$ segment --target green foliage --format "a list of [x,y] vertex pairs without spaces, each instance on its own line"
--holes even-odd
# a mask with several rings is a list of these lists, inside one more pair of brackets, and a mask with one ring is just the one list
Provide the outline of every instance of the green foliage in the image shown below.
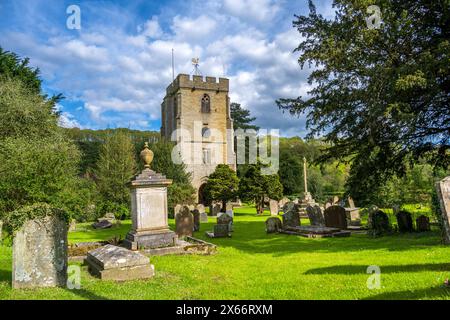
[[19,230],[27,221],[35,219],[40,219],[44,218],[48,216],[55,216],[66,222],[67,225],[69,222],[69,214],[63,210],[53,207],[46,203],[36,203],[31,205],[20,208],[9,213],[5,221],[5,229],[9,234],[13,234]]
[[259,130],[259,126],[250,124],[256,120],[256,118],[250,116],[250,111],[241,107],[241,105],[237,103],[231,103],[230,106],[230,111],[231,117],[234,121],[233,126],[235,130],[238,129],[245,129],[243,130],[250,129]]
[[236,199],[238,192],[239,184],[239,180],[234,170],[233,170],[227,165],[223,164],[219,164],[211,175],[209,175],[204,191],[207,202],[211,203],[213,201],[221,201],[223,204],[223,210],[225,209],[225,205],[228,201]]
[[277,102],[279,107],[294,114],[306,113],[311,137],[323,135],[329,145],[320,159],[324,161],[331,158],[351,163],[350,178],[347,183],[347,191],[351,194],[368,195],[381,186],[392,176],[404,177],[408,167],[422,159],[434,167],[448,167],[450,160],[449,96],[450,47],[448,26],[450,17],[448,1],[382,1],[382,23],[380,29],[369,29],[366,24],[367,8],[371,4],[366,1],[336,0],[335,5],[336,15],[334,19],[328,20],[318,13],[310,0],[310,15],[297,16],[294,25],[301,35],[301,42],[296,50],[301,53],[299,61],[302,68],[306,64],[319,67],[310,74],[309,81],[313,87],[308,96],[295,99],[281,99]]
[[257,164],[248,165],[247,169],[239,183],[239,196],[242,201],[254,201],[256,205],[257,214],[262,214],[264,205],[264,198],[267,197],[276,200],[280,200],[283,196],[283,188],[278,175],[262,175],[261,170],[262,165],[259,161]]
[[95,219],[92,219],[91,221],[103,216],[107,213],[113,213],[116,219],[120,219],[122,220],[131,218],[130,217],[130,211],[129,204],[127,203],[119,203],[114,201],[106,200],[108,199],[103,199],[98,205],[96,208],[96,212]]
[[195,190],[193,186],[189,183],[179,183],[175,182],[168,187],[168,201],[169,211],[172,215],[174,213],[173,211],[174,207],[178,204],[189,205],[194,204],[195,200],[194,198]]
[[16,54],[11,52],[5,51],[0,47],[0,74],[9,79],[16,79],[20,80],[29,93],[36,95],[41,94],[41,81],[39,77],[39,69],[32,69],[29,65],[29,59],[27,58],[22,59]]
[[38,140],[32,140],[25,138],[12,138],[0,139],[0,212],[6,212],[14,210],[21,206],[38,202],[45,202],[59,204],[59,196],[76,177],[77,167],[79,155],[77,148],[63,137],[59,135],[55,135],[51,138],[43,137]]
[[120,131],[113,131],[110,135],[105,137],[105,142],[101,145],[99,159],[94,172],[98,190],[104,201],[108,201],[113,202],[119,205],[129,205],[129,190],[126,184],[128,183],[136,172],[135,149],[131,139],[127,133]]

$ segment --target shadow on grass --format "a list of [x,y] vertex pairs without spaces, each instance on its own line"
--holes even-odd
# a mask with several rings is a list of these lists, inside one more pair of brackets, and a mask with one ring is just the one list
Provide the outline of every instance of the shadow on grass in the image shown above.
[[0,282],[4,282],[8,284],[9,285],[11,285],[12,281],[12,272],[9,270],[0,270]]
[[362,300],[400,300],[415,299],[413,300],[422,299],[435,299],[439,298],[448,299],[450,296],[450,289],[443,286],[435,286],[437,287],[432,287],[424,289],[409,291],[409,290],[390,292],[383,293],[364,298]]
[[211,239],[205,236],[205,231],[213,230],[214,223],[201,224],[201,231],[194,234],[194,236],[213,243],[221,247],[231,247],[245,252],[257,254],[259,253],[264,254],[271,253],[275,256],[281,256],[301,252],[311,253],[314,252],[324,252],[328,253],[370,250],[405,251],[411,250],[428,249],[431,246],[436,246],[440,244],[439,236],[437,232],[432,232],[421,234],[416,233],[406,234],[397,234],[376,238],[372,238],[364,234],[354,235],[347,238],[333,238],[309,239],[294,235],[276,234],[265,234],[265,221],[236,221],[234,224],[234,231],[231,238]]
[[[411,272],[434,271],[450,271],[450,263],[436,263],[432,264],[419,264],[397,265],[392,265],[380,266],[381,272],[384,273],[400,273]],[[368,265],[336,265],[338,266],[333,266],[321,268],[311,269],[303,273],[305,274],[355,274],[366,273]]]
[[67,291],[80,297],[84,299],[93,300],[109,300],[109,299],[103,296],[98,295],[90,291],[81,288],[79,289],[66,289]]

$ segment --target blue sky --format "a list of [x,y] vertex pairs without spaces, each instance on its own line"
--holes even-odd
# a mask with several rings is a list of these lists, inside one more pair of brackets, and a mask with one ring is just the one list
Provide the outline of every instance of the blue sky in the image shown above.
[[[297,63],[298,53],[292,53],[300,40],[300,35],[292,26],[293,14],[307,14],[307,0],[273,0],[143,1],[92,1],[0,0],[0,47],[31,58],[31,65],[40,67],[45,91],[49,93],[61,93],[66,97],[58,106],[62,112],[63,126],[99,129],[104,128],[127,127],[144,130],[160,130],[160,105],[167,86],[172,80],[171,61],[171,49],[175,50],[175,72],[191,74],[193,70],[191,58],[200,57],[200,69],[203,75],[230,78],[230,100],[241,103],[257,117],[256,123],[264,129],[280,129],[283,136],[304,136],[306,130],[304,117],[297,118],[280,112],[274,102],[281,97],[295,97],[306,94],[310,88],[306,80],[310,70],[301,70]],[[66,27],[67,14],[66,10],[69,5],[79,5],[81,12],[81,30],[71,30]],[[318,11],[328,17],[334,13],[329,1],[316,1]]]

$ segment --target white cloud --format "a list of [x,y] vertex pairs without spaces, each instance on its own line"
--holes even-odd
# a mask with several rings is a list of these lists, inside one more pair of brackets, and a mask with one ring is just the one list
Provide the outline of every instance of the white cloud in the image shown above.
[[[171,61],[171,50],[175,51],[175,73],[190,73],[193,69],[190,58],[201,57],[200,68],[204,75],[230,77],[231,99],[250,109],[253,115],[257,117],[257,124],[264,128],[280,128],[283,135],[304,131],[304,120],[298,120],[280,112],[275,105],[275,100],[281,97],[295,97],[306,94],[310,88],[305,80],[309,70],[301,70],[297,62],[298,54],[292,52],[301,40],[299,33],[290,26],[281,28],[275,25],[268,32],[266,28],[278,13],[284,10],[281,2],[265,0],[243,1],[226,0],[222,2],[211,0],[201,4],[205,10],[179,11],[173,16],[153,16],[143,22],[133,22],[133,15],[128,12],[114,8],[105,9],[115,27],[106,26],[104,21],[97,22],[85,21],[80,33],[68,33],[65,29],[42,37],[33,34],[33,30],[26,32],[0,30],[0,41],[6,49],[31,58],[31,63],[40,67],[47,87],[56,92],[61,92],[70,100],[82,101],[84,107],[73,114],[87,113],[81,125],[97,127],[135,125],[143,129],[159,130],[160,106],[166,88],[172,80]],[[68,126],[80,125],[72,114],[64,113],[64,120]],[[134,23],[136,32],[130,32],[128,27]]]

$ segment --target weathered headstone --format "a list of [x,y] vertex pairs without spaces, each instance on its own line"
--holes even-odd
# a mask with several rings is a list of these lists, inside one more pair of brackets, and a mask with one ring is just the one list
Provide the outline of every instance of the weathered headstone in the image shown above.
[[420,215],[416,220],[416,227],[418,232],[423,232],[430,231],[430,222],[428,217],[423,215]]
[[200,215],[200,222],[205,223],[209,222],[208,221],[208,217],[203,204],[198,204],[196,208],[199,211]]
[[221,205],[218,203],[210,205],[210,215],[213,216],[217,216],[221,209]]
[[234,231],[233,230],[233,215],[232,211],[228,211],[225,213],[219,213],[219,215],[217,217],[217,224],[224,224],[228,225],[229,231],[230,232]]
[[278,201],[270,199],[269,204],[270,214],[273,216],[278,216],[279,209],[278,202]]
[[390,233],[392,229],[390,225],[389,219],[386,213],[385,213],[379,209],[374,212],[370,212],[371,217],[369,227],[369,231],[368,233],[373,236],[379,236],[388,233]]
[[310,225],[315,226],[325,226],[324,216],[323,216],[321,208],[318,206],[313,206],[315,207],[309,206],[306,209],[307,214],[310,221]]
[[282,215],[283,223],[283,228],[293,227],[297,227],[301,225],[300,220],[299,205],[294,203],[295,202],[288,202],[283,208],[283,210],[284,214]]
[[113,225],[110,221],[106,220],[100,220],[100,221],[93,223],[92,226],[95,229],[107,229],[112,227]]
[[177,204],[174,208],[174,216],[180,212],[183,206],[179,204]]
[[266,232],[269,233],[275,233],[279,232],[282,228],[282,224],[281,220],[277,217],[271,217],[267,219],[265,223],[266,225]]
[[67,223],[56,216],[46,216],[46,217],[34,220],[27,221],[15,235],[13,242],[13,267],[12,284],[13,288],[24,288],[66,286],[67,278],[68,255],[67,254]]
[[194,224],[193,225],[193,231],[196,232],[200,231],[200,212],[196,209],[190,212],[192,212]]
[[412,217],[410,213],[406,211],[399,211],[396,215],[397,223],[399,231],[400,232],[404,233],[405,232],[412,232],[414,231],[413,226],[413,222]]
[[436,188],[441,210],[442,219],[444,231],[444,242],[450,245],[450,175],[436,184]]
[[217,224],[215,225],[214,226],[214,232],[213,236],[216,238],[223,237],[230,237],[229,225],[225,224]]
[[192,236],[192,233],[194,229],[194,218],[188,206],[183,206],[183,207],[179,213],[175,216],[176,233],[180,238],[186,236]]
[[285,197],[279,201],[279,208],[283,208],[284,205],[290,201],[287,197]]
[[230,211],[231,210],[232,211],[233,210],[233,206],[231,202],[227,202],[226,205],[226,211]]
[[131,251],[124,248],[111,245],[106,245],[88,252],[86,260],[90,272],[94,275],[99,277],[103,280],[111,280],[120,281],[140,279],[147,279],[154,276],[154,266],[149,263],[149,258],[138,252]]
[[330,228],[347,229],[348,223],[347,225],[347,220],[345,208],[338,206],[334,205],[324,210],[324,214],[325,226]]

